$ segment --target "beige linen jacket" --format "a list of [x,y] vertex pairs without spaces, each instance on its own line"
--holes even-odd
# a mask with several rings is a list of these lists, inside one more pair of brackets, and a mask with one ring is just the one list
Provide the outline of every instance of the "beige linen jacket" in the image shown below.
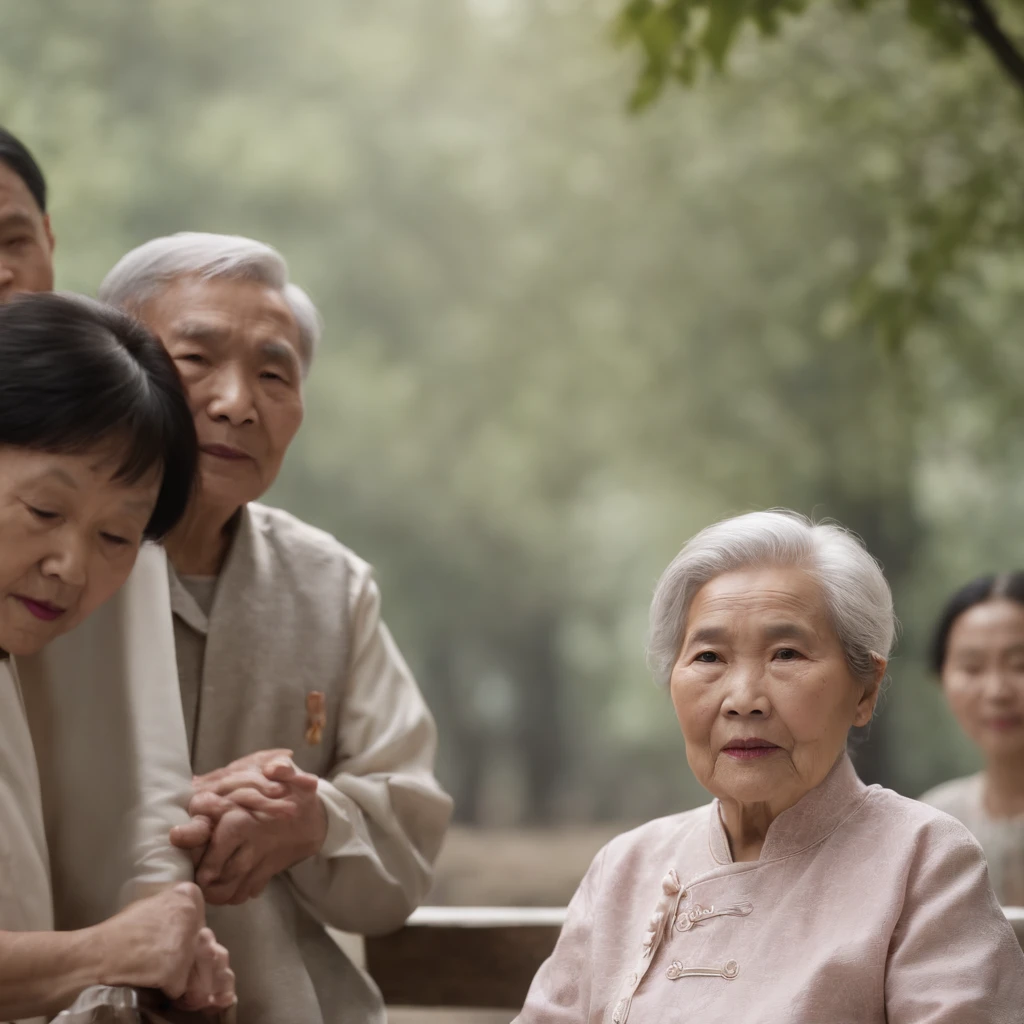
[[717,803],[658,820],[616,838],[598,854],[574,897],[557,947],[534,979],[518,1024],[736,1024],[1020,1024],[1024,1019],[1024,956],[992,892],[980,846],[954,818],[877,786],[865,787],[844,755],[821,785],[772,822],[758,862],[733,863]]
[[144,545],[126,586],[77,628],[52,642],[39,655],[16,659],[38,761],[51,868],[56,925],[60,929],[76,929],[104,921],[133,898],[194,876],[190,858],[169,844],[169,828],[188,821],[187,808],[191,793],[191,773],[175,669],[166,555],[160,546]]
[[[254,503],[244,507],[207,616],[172,570],[170,584],[182,700],[195,773],[205,773],[258,749],[293,748],[298,766],[321,777],[319,793],[328,817],[328,833],[322,852],[274,879],[261,897],[236,907],[209,907],[208,921],[231,953],[237,979],[240,1024],[360,1024],[385,1021],[380,995],[328,936],[323,925],[368,935],[396,929],[429,891],[435,859],[450,817],[451,803],[432,776],[436,737],[433,720],[405,663],[380,618],[380,596],[369,566],[329,535],[284,512]],[[322,693],[326,715],[321,735],[310,732],[309,694]]]
[[[32,743],[17,678],[9,661],[0,659],[0,931],[52,931],[53,925],[50,886],[40,789]],[[41,1017],[21,1024],[41,1024]]]

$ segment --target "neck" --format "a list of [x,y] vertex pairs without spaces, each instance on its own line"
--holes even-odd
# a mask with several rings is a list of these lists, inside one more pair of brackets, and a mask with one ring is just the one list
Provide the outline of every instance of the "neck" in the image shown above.
[[992,817],[1013,817],[1024,813],[1024,753],[991,759],[986,766],[984,774],[983,801],[985,809]]
[[176,572],[185,575],[216,576],[220,572],[231,542],[231,521],[237,509],[212,509],[195,502],[182,521],[168,537],[165,545],[168,556]]
[[742,804],[736,801],[721,800],[722,819],[729,842],[734,862],[754,861],[758,860],[769,828],[777,815],[768,803]]

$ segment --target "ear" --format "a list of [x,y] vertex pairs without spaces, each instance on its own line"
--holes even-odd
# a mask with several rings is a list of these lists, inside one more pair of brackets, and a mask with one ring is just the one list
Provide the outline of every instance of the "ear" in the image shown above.
[[884,678],[887,667],[887,660],[879,655],[872,653],[871,657],[873,668],[871,678],[865,683],[862,695],[858,702],[853,723],[857,727],[865,726],[871,721],[880,692],[881,684]]
[[51,254],[54,252],[56,244],[56,240],[52,230],[50,215],[46,214],[44,217],[43,222],[44,231],[48,242]]

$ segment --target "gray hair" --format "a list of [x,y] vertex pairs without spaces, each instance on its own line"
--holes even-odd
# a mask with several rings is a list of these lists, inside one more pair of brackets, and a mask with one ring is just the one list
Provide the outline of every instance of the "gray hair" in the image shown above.
[[289,282],[287,263],[277,250],[268,245],[245,237],[195,232],[184,232],[152,240],[132,250],[119,260],[102,282],[98,295],[102,301],[134,312],[176,277],[192,274],[205,279],[228,278],[255,281],[281,292],[298,324],[301,361],[304,375],[308,373],[322,333],[322,320],[313,302],[301,288]]
[[880,566],[856,536],[838,524],[814,521],[790,510],[772,510],[735,516],[708,527],[690,539],[661,576],[651,605],[648,661],[658,683],[666,686],[683,642],[689,609],[698,590],[712,579],[731,571],[762,566],[796,566],[805,568],[820,586],[832,622],[852,673],[859,679],[869,679],[875,670],[875,657],[889,658],[898,628],[890,589]]

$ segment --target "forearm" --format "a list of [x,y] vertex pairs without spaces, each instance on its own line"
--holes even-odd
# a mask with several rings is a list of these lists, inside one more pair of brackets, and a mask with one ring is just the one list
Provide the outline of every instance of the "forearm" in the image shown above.
[[102,962],[104,944],[98,929],[90,928],[72,932],[0,932],[0,1020],[14,1020],[37,1016],[52,1016],[72,1003],[79,993],[89,986],[101,983],[103,971]]

